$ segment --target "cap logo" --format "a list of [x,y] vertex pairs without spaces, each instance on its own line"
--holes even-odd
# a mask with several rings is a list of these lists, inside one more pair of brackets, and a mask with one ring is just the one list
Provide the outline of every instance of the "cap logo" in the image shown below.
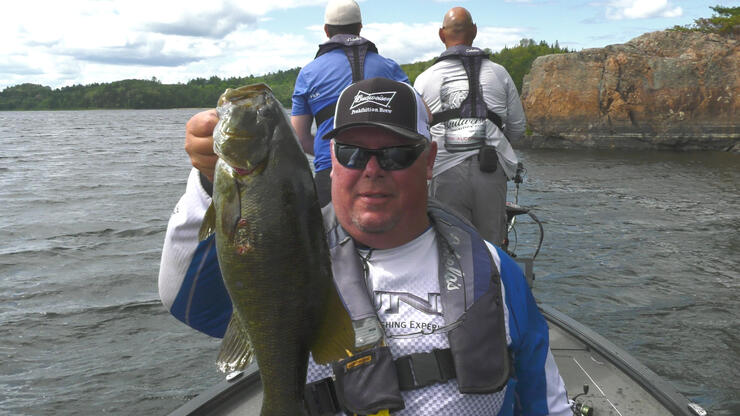
[[[392,112],[392,109],[389,109],[391,103],[396,94],[395,91],[368,93],[360,90],[355,96],[351,105],[350,108],[352,114],[368,112]],[[373,105],[375,108],[364,108],[355,110],[356,108],[366,104]]]

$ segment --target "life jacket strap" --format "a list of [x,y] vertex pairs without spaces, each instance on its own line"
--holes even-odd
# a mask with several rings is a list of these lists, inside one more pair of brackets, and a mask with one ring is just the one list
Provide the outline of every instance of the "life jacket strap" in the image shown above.
[[[400,357],[394,361],[398,377],[400,391],[412,390],[428,386],[437,383],[443,383],[456,378],[456,374],[451,349],[435,349],[431,352],[410,354]],[[305,390],[305,403],[310,416],[334,415],[342,409],[337,397],[333,379],[329,377],[307,384]]]
[[336,104],[338,102],[334,101],[324,107],[320,110],[314,115],[316,122],[317,129],[323,122],[334,116]]
[[[344,34],[338,34],[331,38],[331,40],[321,45],[316,55],[316,58],[335,49],[343,48],[351,69],[352,77],[352,84],[364,79],[364,72],[365,58],[368,51],[378,53],[376,46],[371,42],[363,38],[356,35]],[[325,121],[334,116],[336,101],[333,101],[317,112],[314,116],[317,128]]]
[[[461,118],[461,108],[453,108],[432,114],[432,119],[429,125],[433,125],[455,119]],[[497,114],[492,111],[487,110],[486,118],[492,122],[500,129],[503,131],[503,125],[501,117]],[[333,106],[332,109],[333,112]]]
[[354,83],[364,79],[364,65],[367,52],[369,48],[369,44],[361,44],[357,45],[345,46],[344,50],[351,67],[352,77],[352,83]]
[[450,348],[444,349],[435,349],[431,352],[423,353],[416,353],[400,357],[394,361],[397,372],[400,390],[412,390],[438,383],[443,383],[456,377],[455,368]]

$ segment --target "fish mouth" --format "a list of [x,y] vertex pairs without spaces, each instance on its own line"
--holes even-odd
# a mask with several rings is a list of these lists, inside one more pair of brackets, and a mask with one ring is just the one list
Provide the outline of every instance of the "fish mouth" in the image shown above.
[[266,91],[271,92],[273,91],[265,84],[251,84],[253,85],[244,86],[239,88],[233,89],[230,88],[225,91],[219,99],[218,104],[219,107],[228,102],[234,102],[247,99],[251,99],[258,96]]
[[266,164],[264,163],[259,163],[250,167],[244,168],[246,167],[238,167],[230,165],[227,164],[236,175],[241,177],[246,176],[252,175],[263,171]]
[[218,138],[215,142],[214,151],[234,172],[240,176],[250,175],[263,169],[267,162],[269,155],[269,150],[263,141],[253,137],[235,136],[228,136],[219,131]]
[[238,174],[242,176],[245,176],[250,174],[254,172],[257,168],[257,167],[250,169],[246,169],[234,167],[231,168]]

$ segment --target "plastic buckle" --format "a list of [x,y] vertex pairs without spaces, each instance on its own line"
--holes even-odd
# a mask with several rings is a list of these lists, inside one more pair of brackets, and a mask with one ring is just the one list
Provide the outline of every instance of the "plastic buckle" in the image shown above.
[[445,381],[442,376],[435,354],[431,353],[415,353],[410,355],[415,383],[417,387],[423,387]]
[[325,378],[320,380],[307,384],[305,390],[305,399],[307,408],[310,416],[316,416],[333,415],[341,410],[336,395],[333,378]]

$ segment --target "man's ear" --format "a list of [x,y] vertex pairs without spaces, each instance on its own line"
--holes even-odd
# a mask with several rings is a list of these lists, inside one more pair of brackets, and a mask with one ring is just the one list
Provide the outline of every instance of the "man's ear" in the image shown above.
[[329,34],[328,25],[325,24],[324,26],[324,30],[325,34],[327,37],[328,38],[330,38]]
[[437,149],[437,142],[432,140],[429,146],[429,151],[427,163],[427,180],[431,180],[433,176],[433,168],[436,157]]
[[[335,158],[334,151],[334,139],[330,139],[330,145],[329,143],[331,161],[332,161],[331,165],[334,166],[335,163],[338,163]],[[333,178],[333,168],[331,168],[330,173],[330,178]]]
[[438,32],[438,35],[440,39],[443,44],[446,44],[444,30],[444,28],[440,28]]

